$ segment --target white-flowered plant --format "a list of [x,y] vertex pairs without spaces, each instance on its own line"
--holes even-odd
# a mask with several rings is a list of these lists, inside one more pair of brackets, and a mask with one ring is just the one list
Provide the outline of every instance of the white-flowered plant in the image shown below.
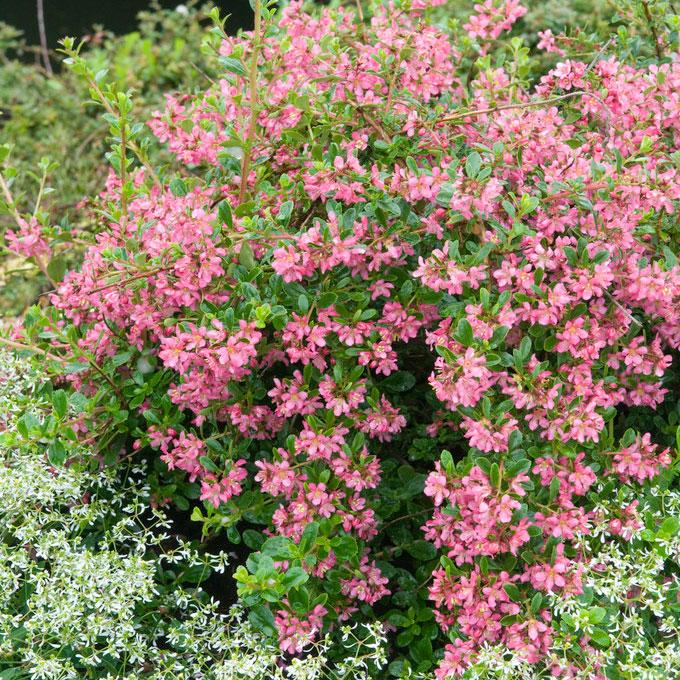
[[[93,471],[79,468],[76,463],[58,467],[49,463],[46,453],[50,442],[23,442],[16,422],[30,412],[38,419],[48,418],[52,404],[41,387],[41,376],[28,364],[6,353],[0,353],[0,662],[0,677],[45,679],[78,678],[186,678],[226,680],[320,680],[324,678],[368,679],[385,661],[385,637],[380,626],[343,628],[335,640],[327,635],[310,648],[307,656],[286,663],[277,647],[255,630],[238,604],[226,610],[195,585],[214,571],[223,571],[227,564],[226,554],[207,554],[174,534],[171,520],[149,502],[150,493],[141,466]],[[327,650],[338,641],[348,649],[345,661],[332,667],[327,663]]]
[[[598,673],[605,677],[649,680],[674,677],[680,664],[680,605],[678,599],[680,587],[680,493],[677,489],[657,487],[640,500],[637,511],[644,523],[630,528],[629,532],[618,538],[605,530],[606,522],[591,536],[582,540],[579,546],[584,556],[584,570],[582,575],[584,594],[580,596],[550,596],[551,611],[564,622],[553,649],[556,667],[575,637],[587,636],[600,644],[597,652],[593,649],[588,677],[595,677]],[[621,490],[621,505],[627,505],[636,500],[629,488]],[[598,509],[605,518],[616,516],[617,508],[602,505]]]

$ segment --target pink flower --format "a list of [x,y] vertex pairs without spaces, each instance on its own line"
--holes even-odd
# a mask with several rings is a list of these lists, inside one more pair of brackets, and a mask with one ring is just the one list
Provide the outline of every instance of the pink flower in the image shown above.
[[342,593],[348,597],[371,604],[373,604],[383,597],[391,592],[384,586],[388,583],[388,579],[382,576],[380,570],[375,566],[375,562],[369,563],[367,556],[364,556],[361,561],[358,573],[350,579],[340,579]]
[[307,613],[304,619],[299,618],[286,610],[279,610],[276,615],[275,622],[279,635],[279,645],[282,651],[291,654],[301,654],[307,645],[313,642],[323,627],[323,617],[327,614],[327,610],[321,605],[316,605],[313,610]]

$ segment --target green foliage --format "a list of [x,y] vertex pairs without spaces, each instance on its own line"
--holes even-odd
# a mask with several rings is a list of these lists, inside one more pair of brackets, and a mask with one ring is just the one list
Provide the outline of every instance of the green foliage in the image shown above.
[[[65,233],[76,227],[87,242],[98,229],[98,216],[87,201],[102,190],[109,169],[105,157],[108,151],[107,132],[110,124],[88,100],[90,96],[88,83],[70,68],[59,68],[52,77],[25,57],[32,52],[22,40],[19,32],[0,21],[0,145],[9,145],[10,153],[4,164],[16,169],[12,192],[20,212],[34,210],[33,198],[41,181],[46,182],[40,207],[43,222]],[[176,90],[191,92],[208,84],[214,72],[214,58],[201,47],[208,33],[207,5],[199,6],[197,0],[177,10],[162,9],[157,5],[139,13],[137,30],[119,37],[100,29],[85,39],[81,53],[84,62],[100,82],[105,78],[113,92],[135,91],[135,121],[146,121],[153,111],[162,107],[165,93]],[[0,239],[0,316],[20,314],[40,293],[52,287],[45,273],[10,254],[3,253]],[[57,274],[78,260],[71,244],[54,266]],[[4,214],[0,202],[0,236],[12,223],[11,216]],[[36,169],[41,158],[50,166],[45,178]]]

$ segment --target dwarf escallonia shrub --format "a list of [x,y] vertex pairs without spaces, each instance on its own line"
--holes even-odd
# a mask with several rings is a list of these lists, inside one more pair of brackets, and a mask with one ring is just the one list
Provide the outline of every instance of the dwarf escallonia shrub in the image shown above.
[[[200,95],[173,94],[148,125],[184,168],[154,168],[126,95],[106,89],[65,40],[70,62],[87,77],[111,124],[113,169],[100,203],[103,227],[78,270],[67,274],[46,309],[33,308],[11,342],[19,348],[34,342],[90,404],[65,431],[93,443],[105,463],[136,455],[153,460],[155,500],[191,510],[206,538],[228,540],[245,558],[234,574],[240,599],[255,624],[292,657],[302,657],[311,642],[348,621],[384,622],[391,634],[393,676],[432,672],[439,679],[506,668],[506,676],[629,677],[634,663],[671,667],[678,655],[677,562],[677,503],[655,502],[675,484],[667,435],[626,427],[635,413],[652,413],[667,397],[673,354],[680,343],[680,270],[672,250],[677,202],[680,64],[672,54],[642,63],[599,47],[586,58],[575,54],[529,82],[526,49],[503,36],[525,11],[516,0],[484,2],[458,30],[445,32],[428,21],[429,0],[307,11],[296,1],[275,12],[258,4],[254,31],[220,39],[223,77]],[[598,553],[611,569],[634,542],[643,554],[657,556],[644,593],[670,592],[669,600],[636,609],[635,584],[617,600],[598,579]],[[33,258],[47,258],[50,245],[31,220],[16,214],[21,228],[10,235],[10,248]],[[636,652],[625,651],[630,612],[636,613]]]

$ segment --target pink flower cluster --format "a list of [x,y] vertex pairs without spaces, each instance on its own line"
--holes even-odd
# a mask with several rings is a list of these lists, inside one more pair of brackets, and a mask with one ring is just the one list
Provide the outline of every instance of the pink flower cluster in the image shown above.
[[[240,319],[237,330],[229,332],[219,320],[214,319],[211,324],[212,328],[197,327],[192,324],[186,324],[185,329],[177,328],[174,335],[160,336],[161,351],[157,354],[166,367],[173,369],[184,379],[180,384],[172,388],[170,393],[174,402],[198,413],[212,401],[229,398],[227,387],[229,380],[239,380],[250,374],[251,364],[258,354],[256,347],[262,336],[253,324]],[[203,418],[199,415],[195,422],[199,423]]]
[[278,611],[275,620],[279,635],[279,643],[282,651],[291,654],[298,654],[304,651],[305,647],[314,641],[315,637],[323,629],[323,617],[327,614],[327,610],[321,605],[316,605],[313,610],[307,613],[304,620],[285,610]]
[[647,433],[637,438],[635,443],[613,454],[612,473],[616,474],[622,482],[636,481],[641,483],[658,475],[660,468],[667,467],[671,464],[671,458],[669,454],[669,448],[657,453],[658,445],[651,443],[651,436]]
[[151,428],[149,432],[151,445],[162,450],[161,459],[168,465],[169,470],[178,469],[188,473],[190,481],[201,480],[201,486],[200,499],[209,501],[216,507],[241,493],[242,489],[241,483],[247,476],[247,472],[244,467],[247,461],[240,459],[228,464],[229,469],[224,472],[219,476],[211,470],[205,467],[203,459],[209,460],[208,450],[204,442],[197,438],[194,434],[182,432],[175,438],[176,433],[172,428],[163,433]]
[[[275,528],[282,535],[299,538],[307,523],[324,518],[337,517],[345,532],[354,533],[364,541],[376,535],[377,527],[374,511],[368,507],[362,492],[376,488],[380,479],[380,466],[375,456],[370,455],[365,445],[353,450],[345,442],[346,428],[338,427],[325,432],[315,432],[306,421],[302,430],[288,449],[279,448],[273,461],[257,460],[255,464],[259,471],[255,477],[264,493],[285,499],[286,503],[279,506],[274,513],[272,521]],[[297,472],[309,463],[322,463],[329,474],[326,482],[311,482],[304,472]]]
[[[516,555],[522,545],[529,540],[527,528],[531,525],[527,517],[513,523],[513,513],[522,505],[518,499],[527,495],[522,483],[530,479],[522,474],[508,481],[508,487],[502,492],[492,487],[489,479],[479,467],[473,467],[468,474],[459,479],[450,479],[437,461],[434,471],[427,477],[424,494],[434,498],[435,510],[434,517],[424,525],[425,536],[439,548],[446,547],[447,556],[454,559],[457,564],[472,563],[477,556],[494,556],[505,551]],[[447,503],[454,509],[455,513],[444,512]]]
[[528,9],[520,4],[520,0],[486,0],[485,2],[474,6],[476,14],[471,15],[468,21],[463,27],[472,38],[477,38],[482,41],[490,41],[495,40],[504,32],[510,29],[514,23],[526,13]]
[[50,246],[42,234],[41,228],[36,218],[34,217],[29,220],[19,218],[19,230],[8,230],[5,235],[8,249],[17,254],[27,257],[43,258],[51,252]]
[[[476,565],[469,576],[452,577],[444,568],[435,570],[433,584],[430,589],[430,595],[438,609],[436,613],[441,624],[446,628],[456,624],[467,639],[458,639],[452,644],[446,646],[444,660],[435,673],[438,680],[461,675],[472,661],[479,646],[485,643],[500,643],[524,656],[528,661],[534,663],[544,656],[551,646],[553,633],[550,612],[546,608],[537,613],[505,625],[500,622],[507,617],[519,618],[521,607],[510,599],[507,586],[514,587],[514,578],[504,571],[484,576]],[[536,573],[554,573],[555,565],[541,567]],[[441,610],[457,614],[440,615]]]

